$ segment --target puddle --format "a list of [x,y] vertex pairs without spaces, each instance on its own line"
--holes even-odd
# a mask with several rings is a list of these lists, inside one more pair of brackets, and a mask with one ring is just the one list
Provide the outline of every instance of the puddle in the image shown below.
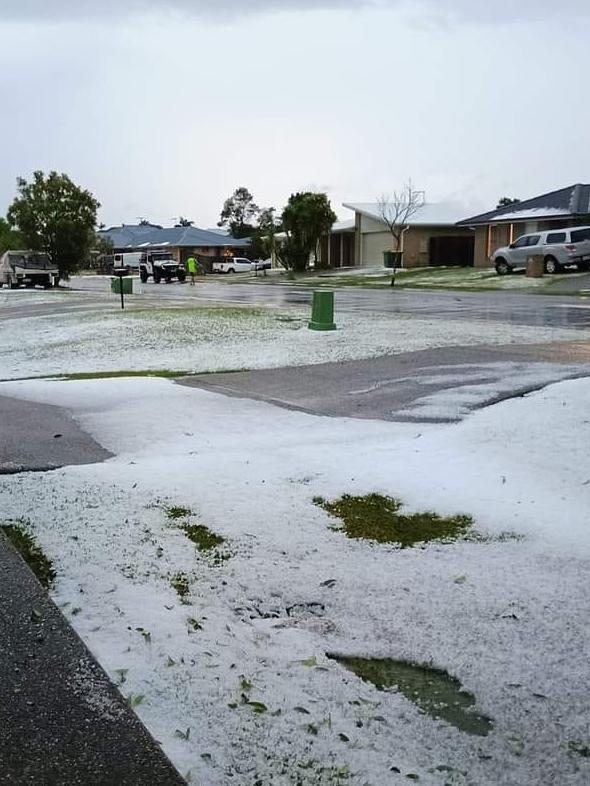
[[409,662],[390,659],[376,659],[342,656],[328,653],[326,657],[335,661],[365,681],[369,682],[382,691],[396,689],[412,702],[423,712],[433,718],[441,720],[468,734],[476,736],[487,736],[494,726],[490,719],[474,711],[476,701],[474,696],[463,689],[458,679],[441,670]]

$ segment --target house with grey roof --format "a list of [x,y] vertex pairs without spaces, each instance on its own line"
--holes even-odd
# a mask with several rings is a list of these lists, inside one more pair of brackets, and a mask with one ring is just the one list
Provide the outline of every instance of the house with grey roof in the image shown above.
[[[465,213],[465,207],[454,203],[424,203],[409,220],[402,237],[403,266],[408,268],[435,265],[472,265],[474,252],[474,230],[468,227],[460,227],[456,224]],[[383,252],[393,251],[393,239],[381,214],[378,203],[344,203],[344,207],[354,212],[354,219],[334,225],[330,237],[322,242],[322,260],[327,259],[330,267],[358,266],[365,267],[383,266],[384,261]]]
[[539,231],[575,226],[590,225],[590,184],[575,184],[570,186],[461,220],[457,223],[458,227],[471,228],[475,234],[475,244],[474,257],[476,267],[485,267],[490,265],[490,257],[495,250],[511,243],[521,235]]
[[113,245],[115,253],[121,253],[134,251],[163,250],[170,251],[177,261],[183,263],[191,256],[195,256],[206,265],[223,256],[243,255],[250,244],[249,239],[238,239],[221,232],[200,229],[192,226],[179,226],[167,228],[153,224],[138,224],[117,226],[98,231],[99,236],[109,239]]

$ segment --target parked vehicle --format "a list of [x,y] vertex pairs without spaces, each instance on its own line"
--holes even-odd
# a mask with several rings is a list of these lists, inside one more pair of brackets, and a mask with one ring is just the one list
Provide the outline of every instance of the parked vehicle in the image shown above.
[[271,269],[272,265],[272,261],[270,258],[265,260],[259,259],[252,262],[252,269],[256,271],[267,270]]
[[225,273],[232,274],[240,272],[250,272],[253,268],[253,263],[246,258],[232,257],[228,257],[213,263],[212,268],[212,273]]
[[139,270],[142,256],[142,252],[124,252],[126,253],[114,254],[113,257],[113,263],[115,268],[126,268],[129,270]]
[[0,259],[0,287],[6,285],[13,289],[22,286],[29,288],[39,285],[48,288],[59,286],[59,271],[57,266],[53,264],[48,255],[44,253],[29,251],[6,251]]
[[159,284],[163,279],[166,283],[170,283],[175,277],[180,283],[184,283],[186,279],[186,270],[184,266],[176,261],[170,252],[155,251],[141,253],[140,266],[140,279],[145,284],[151,276],[155,284]]
[[491,258],[499,275],[507,275],[517,268],[522,268],[526,266],[527,257],[531,255],[543,255],[545,272],[552,274],[560,272],[563,268],[575,265],[578,269],[583,271],[590,270],[590,227],[573,227],[533,233],[522,236],[508,246],[496,250]]

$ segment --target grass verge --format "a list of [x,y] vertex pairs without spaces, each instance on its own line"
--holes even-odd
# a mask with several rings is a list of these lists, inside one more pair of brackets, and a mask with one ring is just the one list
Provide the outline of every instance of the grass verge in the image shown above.
[[13,522],[0,525],[2,530],[13,547],[21,556],[45,589],[50,589],[56,575],[51,562],[43,552],[33,537],[22,522]]
[[404,548],[431,541],[450,542],[466,537],[473,524],[473,520],[470,516],[461,514],[450,517],[444,517],[432,511],[421,512],[407,515],[400,512],[403,504],[401,500],[374,493],[362,496],[343,495],[340,499],[330,502],[320,497],[315,497],[313,502],[332,516],[342,521],[341,529],[349,538],[396,544]]

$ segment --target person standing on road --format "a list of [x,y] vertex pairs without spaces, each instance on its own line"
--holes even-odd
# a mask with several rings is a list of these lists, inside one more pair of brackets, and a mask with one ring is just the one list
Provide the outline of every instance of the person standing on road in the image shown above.
[[187,260],[187,269],[189,274],[191,278],[191,286],[195,286],[195,278],[197,271],[197,262],[194,256],[191,255]]

